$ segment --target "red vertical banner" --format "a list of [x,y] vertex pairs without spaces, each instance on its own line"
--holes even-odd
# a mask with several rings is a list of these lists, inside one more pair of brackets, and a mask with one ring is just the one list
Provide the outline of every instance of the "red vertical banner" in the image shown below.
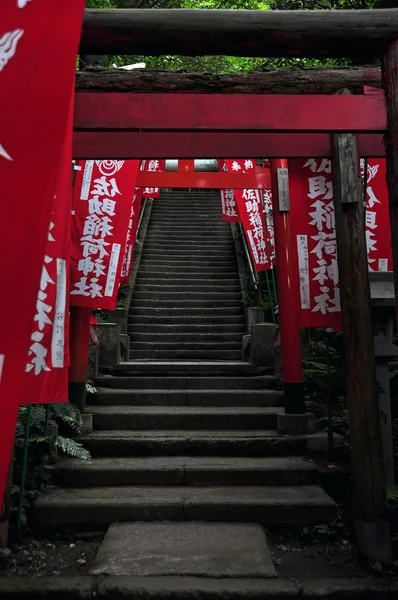
[[135,244],[138,230],[138,226],[142,199],[142,189],[137,187],[136,187],[134,192],[129,221],[125,247],[123,261],[122,261],[120,282],[125,284],[129,282],[130,274],[133,258]]
[[72,202],[72,248],[71,271],[71,305],[112,310],[115,308],[123,258],[139,161],[91,160],[78,162],[83,168],[77,171]]
[[71,176],[73,116],[73,103],[71,102],[69,125],[65,140],[65,145],[49,228],[37,299],[30,346],[28,351],[22,404],[68,402],[69,333],[69,286],[71,210],[72,191]]
[[0,269],[3,294],[0,299],[0,399],[2,415],[2,426],[0,450],[0,503],[8,470],[17,413],[17,406],[21,400],[25,369],[36,303],[59,167],[63,149],[85,2],[80,0],[65,4],[51,1],[2,0],[0,24],[0,95],[3,109],[0,113],[0,176],[2,188],[2,218],[0,224]]
[[[268,270],[272,267],[270,248],[267,237],[267,230],[262,202],[261,190],[257,189],[235,189],[234,193],[238,208],[239,216],[245,231],[246,236],[255,268],[257,272]],[[230,160],[226,159],[225,163],[229,172],[235,172],[246,173],[255,170],[255,161],[250,159]]]
[[[235,198],[235,194],[233,189],[221,189],[220,192],[221,199],[222,219],[228,222],[240,222],[240,216],[239,218],[237,203]],[[224,160],[217,159],[219,171],[228,171],[228,168]]]
[[[165,167],[165,160],[152,159],[150,160],[142,160],[142,170],[154,172],[160,172],[164,171]],[[142,198],[160,198],[160,188],[145,187],[142,192]]]
[[331,328],[335,331],[341,331],[341,316],[334,209],[331,161],[327,159],[289,160],[289,175],[291,202],[291,216],[292,234],[296,241],[297,247],[300,284],[301,314],[301,327]]
[[[389,215],[388,189],[386,183],[386,160],[381,158],[378,159],[372,158],[367,161],[366,194],[366,201],[367,205],[366,214],[366,235],[369,271],[392,271],[392,254]],[[365,160],[361,158],[361,174],[364,182]]]

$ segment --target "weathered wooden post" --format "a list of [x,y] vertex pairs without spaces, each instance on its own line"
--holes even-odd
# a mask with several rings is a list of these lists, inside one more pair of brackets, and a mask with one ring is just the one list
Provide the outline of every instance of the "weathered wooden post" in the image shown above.
[[350,134],[332,134],[333,180],[337,247],[345,354],[347,369],[347,395],[354,497],[354,510],[358,548],[370,559],[386,564],[391,562],[391,543],[387,511],[379,407],[378,400],[374,344],[370,300],[370,293],[365,230],[364,210],[356,138]]
[[392,250],[392,257],[394,276],[395,299],[396,307],[396,315],[398,315],[398,39],[389,46],[384,58],[382,69],[383,86],[385,91],[387,116],[387,130],[385,138],[387,176],[387,182],[389,198],[389,206]]

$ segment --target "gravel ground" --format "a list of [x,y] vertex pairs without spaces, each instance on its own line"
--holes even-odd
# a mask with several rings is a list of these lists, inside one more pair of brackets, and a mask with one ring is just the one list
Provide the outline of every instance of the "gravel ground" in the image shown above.
[[0,557],[0,577],[26,577],[87,575],[97,553],[104,536],[104,532],[78,537],[74,536],[68,539],[42,539],[24,538],[10,547],[10,554]]

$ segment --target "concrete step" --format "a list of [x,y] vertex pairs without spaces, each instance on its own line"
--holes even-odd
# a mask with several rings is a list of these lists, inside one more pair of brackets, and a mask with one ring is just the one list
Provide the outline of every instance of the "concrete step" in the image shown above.
[[155,333],[159,334],[182,333],[189,333],[194,335],[200,333],[214,334],[231,332],[238,333],[242,336],[245,332],[245,327],[243,319],[239,319],[235,322],[231,320],[218,324],[214,322],[207,323],[202,320],[193,323],[187,318],[185,324],[181,318],[179,322],[173,324],[168,320],[166,323],[155,320],[143,321],[139,319],[135,319],[129,318],[127,332],[130,336],[137,333]]
[[75,488],[57,489],[43,496],[36,502],[34,512],[36,525],[49,528],[79,526],[87,528],[94,525],[107,525],[114,522],[133,521],[210,521],[257,522],[266,525],[314,525],[318,523],[327,523],[336,517],[336,506],[332,499],[318,486],[283,486],[255,487],[249,486],[191,487],[185,486],[155,487],[134,486],[112,487]]
[[207,430],[157,430],[137,431],[113,430],[111,431],[98,431],[80,436],[78,440],[95,457],[193,456],[212,457],[220,456],[229,457],[251,457],[300,456],[308,454],[308,448],[319,447],[326,448],[327,441],[325,435],[319,434],[301,435],[280,435],[275,431],[251,430],[247,432],[240,430],[223,430],[219,431]]
[[96,431],[102,430],[106,431],[111,430],[181,430],[185,429],[192,430],[228,430],[273,429],[277,428],[277,414],[283,412],[282,408],[260,407],[196,407],[156,406],[92,406],[87,411],[93,415],[93,426]]
[[241,294],[234,294],[233,298],[228,297],[223,299],[218,296],[215,298],[205,298],[196,297],[195,299],[191,298],[187,295],[174,297],[169,294],[165,298],[154,295],[154,297],[150,297],[146,294],[137,293],[133,295],[132,301],[130,307],[133,313],[137,307],[143,307],[156,309],[167,308],[183,309],[198,308],[208,309],[213,308],[235,308],[240,307],[243,312],[243,304]]
[[276,377],[263,375],[248,377],[237,376],[235,377],[227,377],[219,376],[210,378],[207,374],[203,376],[187,376],[183,377],[169,376],[166,380],[164,376],[138,377],[106,376],[98,377],[95,381],[95,386],[102,388],[132,390],[140,389],[144,390],[149,388],[163,390],[167,388],[174,390],[208,390],[209,386],[213,390],[222,390],[226,392],[228,390],[264,390],[273,388],[278,380]]
[[82,487],[97,486],[151,485],[177,486],[181,485],[192,486],[272,486],[301,485],[315,483],[317,473],[315,464],[304,457],[282,457],[266,458],[234,457],[230,458],[210,457],[171,456],[142,458],[127,457],[123,458],[95,458],[91,462],[74,459],[63,460],[56,465],[57,482],[64,486]]
[[106,406],[170,406],[213,407],[277,407],[283,405],[283,393],[277,390],[265,389],[252,389],[248,388],[242,389],[211,389],[213,378],[210,378],[208,389],[190,389],[172,388],[168,386],[168,381],[164,382],[164,388],[153,387],[153,389],[143,388],[129,389],[126,382],[126,388],[102,388],[97,391],[94,397],[96,404]]
[[150,279],[150,283],[140,278],[137,282],[134,288],[134,294],[147,292],[162,293],[162,295],[167,295],[171,293],[209,293],[220,294],[241,293],[241,287],[238,279],[232,282],[228,279],[218,281],[212,280],[205,280],[201,283],[200,280],[187,280],[181,284],[175,283],[175,279],[160,279],[154,278]]
[[161,319],[166,316],[182,318],[189,317],[214,317],[244,316],[244,312],[243,305],[239,304],[224,306],[203,306],[201,302],[199,306],[188,305],[184,302],[177,305],[173,302],[171,306],[152,302],[150,307],[147,303],[136,303],[132,302],[129,311],[129,316],[134,317],[140,317],[145,315]]
[[225,332],[197,333],[194,335],[190,332],[177,332],[167,333],[161,332],[149,333],[135,332],[131,334],[130,339],[131,344],[141,343],[146,344],[161,344],[163,348],[173,347],[177,342],[184,348],[189,347],[191,343],[196,345],[200,343],[204,350],[208,346],[211,350],[214,344],[232,345],[241,348],[242,336],[241,332],[231,332]]
[[225,350],[234,350],[241,351],[241,342],[237,340],[215,342],[211,341],[200,342],[192,341],[192,336],[189,336],[186,341],[162,341],[158,340],[150,341],[130,341],[130,351],[133,353],[138,350],[161,350],[178,352],[183,351],[197,350],[204,351],[215,351],[221,354]]
[[188,350],[179,348],[178,350],[130,350],[130,359],[137,359],[176,360],[204,359],[209,360],[213,359],[218,360],[238,361],[241,357],[241,350],[200,350],[194,349]]

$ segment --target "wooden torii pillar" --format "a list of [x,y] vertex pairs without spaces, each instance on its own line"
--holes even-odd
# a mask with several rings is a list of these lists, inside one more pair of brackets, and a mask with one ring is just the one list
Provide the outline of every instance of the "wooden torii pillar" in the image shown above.
[[[360,184],[357,156],[375,156],[376,143],[359,136],[359,150],[354,138],[341,132],[379,135],[386,132],[386,111],[388,118],[386,144],[396,302],[398,302],[398,59],[398,9],[384,10],[334,11],[252,11],[173,10],[86,11],[80,51],[89,54],[142,54],[229,55],[273,57],[354,58],[369,56],[384,56],[383,83],[386,93],[386,103],[376,98],[316,96],[296,97],[294,106],[287,95],[272,99],[268,94],[256,99],[255,94],[264,93],[265,85],[245,102],[235,94],[226,103],[225,92],[210,102],[207,94],[192,94],[182,113],[168,89],[167,100],[158,89],[151,105],[151,94],[120,94],[117,102],[125,117],[123,125],[124,140],[112,130],[111,120],[88,93],[77,104],[77,127],[75,144],[83,157],[98,144],[95,129],[101,129],[101,120],[106,119],[108,150],[113,139],[118,157],[134,158],[125,154],[135,134],[136,142],[146,140],[148,151],[151,147],[150,138],[159,145],[151,151],[162,159],[161,142],[180,146],[179,156],[169,153],[168,157],[193,158],[198,148],[207,148],[213,155],[225,158],[240,141],[246,156],[284,158],[303,156],[333,156],[336,199],[336,227],[339,262],[348,261],[349,268],[340,268],[340,283],[343,309],[348,310],[343,322],[346,352],[349,357],[347,383],[353,467],[354,509],[360,548],[368,557],[387,563],[391,560],[384,477],[381,458],[381,441],[375,378],[374,354],[369,305],[369,281],[367,269],[364,221],[361,217]],[[151,114],[160,99],[163,103],[156,116]],[[195,119],[189,110],[190,102],[196,105]],[[362,322],[355,317],[354,297]],[[145,112],[145,119],[138,119],[139,107]],[[257,101],[262,103],[262,113],[258,107],[250,112]],[[327,139],[329,131],[333,133],[333,140]],[[303,134],[303,145],[296,136]],[[180,118],[188,132],[178,124]],[[284,102],[285,120],[280,103]],[[125,103],[129,95],[130,109]],[[364,123],[357,117],[364,114]]]

